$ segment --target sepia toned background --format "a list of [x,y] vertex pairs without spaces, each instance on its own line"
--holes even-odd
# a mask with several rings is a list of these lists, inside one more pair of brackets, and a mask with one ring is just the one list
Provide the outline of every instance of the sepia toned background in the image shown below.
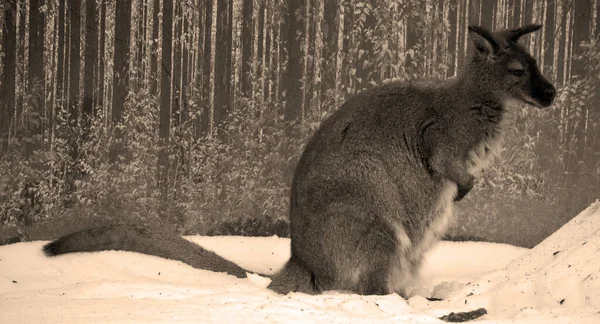
[[543,29],[522,41],[536,58],[542,71],[560,90],[554,107],[543,111],[527,106],[511,106],[510,121],[500,159],[486,171],[474,190],[457,207],[457,225],[449,232],[450,239],[495,241],[525,246],[535,245],[600,196],[600,0],[369,0],[0,0],[0,242],[53,238],[71,231],[100,224],[124,222],[170,226],[184,234],[287,235],[288,194],[294,167],[304,144],[323,119],[353,94],[390,80],[443,79],[454,77],[463,67],[470,48],[466,25],[477,24],[495,30],[533,23],[544,24]]

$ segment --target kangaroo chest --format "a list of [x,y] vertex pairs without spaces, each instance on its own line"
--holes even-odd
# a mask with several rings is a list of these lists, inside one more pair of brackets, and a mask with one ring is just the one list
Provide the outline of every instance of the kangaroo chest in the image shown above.
[[488,167],[499,154],[501,149],[502,134],[498,134],[485,140],[475,146],[467,155],[467,159],[466,164],[468,173],[474,176],[478,176],[482,170]]

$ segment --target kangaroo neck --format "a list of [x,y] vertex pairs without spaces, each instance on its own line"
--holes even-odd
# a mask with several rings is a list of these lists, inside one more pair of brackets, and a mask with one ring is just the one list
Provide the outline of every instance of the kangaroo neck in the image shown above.
[[504,101],[492,88],[488,87],[486,82],[481,78],[475,77],[467,71],[465,71],[456,78],[453,85],[458,96],[457,98],[463,102],[462,106],[465,106],[471,108],[483,105],[495,110],[504,111]]

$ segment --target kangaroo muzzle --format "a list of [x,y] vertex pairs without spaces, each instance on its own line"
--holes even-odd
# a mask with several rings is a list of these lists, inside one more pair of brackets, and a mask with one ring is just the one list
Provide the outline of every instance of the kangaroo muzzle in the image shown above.
[[539,108],[545,108],[550,106],[554,101],[556,94],[556,88],[547,80],[543,77],[537,68],[534,68],[531,79],[531,88],[532,90],[530,96],[534,101],[533,103]]

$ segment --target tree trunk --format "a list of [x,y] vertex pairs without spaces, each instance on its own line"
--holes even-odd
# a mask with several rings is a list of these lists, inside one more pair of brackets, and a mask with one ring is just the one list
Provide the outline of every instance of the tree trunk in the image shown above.
[[[81,15],[80,2],[79,0],[69,0],[70,35],[69,71],[69,126],[73,128],[77,127],[79,116],[79,95],[80,89],[79,85],[80,77],[80,20]],[[77,143],[71,143],[74,144],[74,149],[72,157],[75,159],[78,153]]]
[[271,102],[279,102],[279,95],[280,73],[280,35],[281,31],[280,26],[280,7],[279,10],[276,10],[273,15],[274,19],[272,24],[273,32],[273,39],[272,43],[273,49],[271,53],[272,71],[272,77],[273,82],[271,91],[272,95]]
[[264,82],[265,63],[264,60],[265,56],[264,53],[265,28],[265,18],[266,6],[263,1],[260,5],[258,10],[257,39],[257,63],[255,74],[257,87],[256,88],[256,93],[261,93],[260,98],[264,99],[264,94],[263,90]]
[[[56,88],[53,111],[55,116],[62,106],[64,108],[64,98],[65,60],[65,0],[59,0],[57,11],[58,16],[57,23],[57,39],[56,70],[55,86]],[[55,136],[56,128],[53,117],[49,121],[53,136]]]
[[104,78],[105,56],[105,51],[106,19],[106,0],[101,0],[100,12],[100,36],[98,68],[98,75],[97,104],[104,108],[104,93],[105,85]]
[[2,110],[0,114],[0,146],[3,152],[8,145],[7,139],[9,139],[14,127],[13,122],[13,117],[15,110],[15,88],[16,66],[16,45],[17,41],[16,28],[16,6],[14,2],[7,2],[4,7],[4,16],[2,48],[4,52],[2,64],[3,69],[1,94],[2,98]]
[[91,125],[91,121],[94,116],[93,108],[94,100],[94,66],[97,62],[98,48],[97,21],[96,0],[86,0],[86,16],[85,41],[84,74],[84,94],[82,112],[82,130],[86,140],[87,140]]
[[313,70],[309,68],[314,57],[312,51],[314,42],[313,33],[313,23],[312,21],[314,0],[306,0],[304,11],[304,38],[302,54],[303,54],[303,69],[302,73],[303,77],[303,94],[302,99],[304,112],[311,110],[311,102],[312,92],[311,85],[313,78],[312,74]]
[[162,39],[161,82],[159,128],[160,148],[158,154],[158,184],[161,194],[161,218],[167,218],[167,208],[168,186],[169,154],[169,143],[171,110],[171,95],[170,91],[171,83],[171,77],[169,69],[171,66],[171,56],[173,28],[173,0],[163,0],[162,12],[163,22]]
[[[406,46],[407,51],[411,51],[414,53],[421,37],[422,37],[422,33],[415,19],[407,19],[407,23]],[[411,77],[415,71],[416,65],[414,65],[415,57],[407,54],[405,65],[409,72],[412,72]],[[457,54],[457,58],[461,56],[457,53],[459,53],[461,48],[459,45],[461,40],[460,25],[460,21],[457,16],[458,30],[456,39],[451,40],[456,43]]]
[[[559,27],[555,23],[555,11],[556,5],[555,1],[547,1],[546,12],[546,19],[544,22],[544,26],[546,29],[544,36],[543,48],[544,62],[544,72],[548,71],[552,71],[552,75],[555,67],[553,66],[554,54],[554,46],[556,29]],[[548,70],[549,65],[553,70]],[[544,73],[547,75],[551,75],[550,73]],[[554,82],[557,80],[553,80]]]
[[58,46],[58,14],[55,6],[52,10],[51,14],[47,15],[47,22],[52,22],[51,47],[49,61],[49,66],[50,76],[48,82],[44,82],[47,89],[47,94],[45,99],[44,120],[44,130],[42,137],[42,144],[44,149],[49,150],[53,150],[54,126],[54,121],[56,108],[55,99],[56,91],[55,91],[57,82],[56,81],[56,55]]
[[181,34],[182,18],[181,13],[183,12],[182,7],[182,2],[178,1],[174,1],[174,15],[175,19],[173,25],[173,44],[172,63],[171,67],[172,71],[171,80],[172,80],[171,97],[171,112],[173,119],[173,128],[176,128],[179,124],[180,113],[181,85],[181,56],[182,33]]
[[458,23],[456,11],[456,7],[458,0],[451,0],[448,13],[448,17],[450,29],[448,34],[447,45],[447,50],[450,56],[449,59],[449,64],[448,76],[456,76],[458,71],[457,70],[457,65],[455,64],[458,50],[456,40],[459,28]]
[[189,53],[191,50],[189,47],[191,43],[188,39],[189,35],[188,33],[189,27],[189,18],[184,11],[183,18],[183,42],[181,47],[182,55],[181,69],[183,73],[182,72],[181,79],[181,100],[180,115],[181,123],[184,125],[188,118],[187,103],[187,95],[190,88],[188,84],[189,80],[191,81],[189,75],[189,59]]
[[263,55],[262,53],[263,61],[263,66],[261,70],[262,75],[261,82],[263,87],[262,92],[263,108],[266,101],[269,99],[270,95],[269,81],[271,66],[270,57],[271,59],[271,39],[272,35],[271,22],[269,18],[271,16],[271,12],[265,7],[263,22],[264,20],[263,43]]
[[80,79],[80,33],[80,26],[81,9],[79,0],[69,0],[68,5],[70,36],[69,56],[68,101],[68,126],[70,136],[67,137],[68,149],[71,160],[66,173],[66,178],[67,184],[66,189],[68,193],[72,193],[75,189],[75,179],[80,174],[80,170],[77,161],[79,159],[80,147],[78,132],[79,128],[79,99],[80,89],[79,85]]
[[[200,108],[194,113],[196,114],[194,124],[195,129],[194,132],[194,137],[197,138],[201,135],[203,118],[201,113],[204,102],[203,92],[204,86],[204,56],[206,44],[205,39],[205,34],[206,18],[208,13],[211,9],[205,6],[200,6],[198,29],[198,44],[196,70],[196,76],[195,85],[198,92],[198,99],[200,103]],[[199,0],[203,3],[204,3],[204,0]]]
[[214,114],[213,123],[218,127],[225,119],[229,111],[230,86],[231,66],[231,41],[232,37],[231,32],[231,24],[229,21],[229,7],[230,1],[226,0],[217,0],[217,23],[216,36],[215,60],[215,69]]
[[[158,63],[159,54],[158,50],[159,42],[158,40],[159,36],[159,20],[160,4],[160,0],[153,0],[153,19],[152,42],[152,55],[150,67],[151,81],[150,93],[154,95],[157,94],[158,88],[158,81],[160,73],[159,74]],[[164,26],[163,29],[164,32]]]
[[35,115],[35,120],[28,128],[34,130],[33,134],[44,134],[42,119],[44,115],[45,82],[44,63],[44,13],[40,11],[43,0],[30,0],[29,29],[29,42],[28,71],[29,75],[27,88],[29,96],[33,99],[31,102]]
[[43,85],[44,77],[44,13],[40,11],[40,6],[44,0],[30,0],[29,29],[29,63],[28,71],[29,73],[28,88],[33,89],[38,83]]
[[[582,55],[585,50],[580,46],[584,42],[590,42],[590,25],[592,25],[591,16],[592,4],[592,0],[579,0],[574,3],[573,46],[573,52],[571,56]],[[575,116],[574,135],[576,142],[576,161],[589,162],[589,138],[587,128],[587,119],[589,115],[588,110],[593,110],[594,104],[592,95],[586,95],[585,104],[581,106],[580,114]],[[572,75],[583,78],[590,74],[587,70],[585,62],[579,59],[573,59],[572,68]],[[573,171],[580,176],[584,176],[585,170],[584,166],[589,163],[576,163]]]
[[[591,0],[578,0],[574,1],[574,5],[573,44],[573,52],[571,56],[581,55],[583,53],[583,49],[580,45],[584,42],[590,42],[589,34],[591,21],[591,15],[592,5]],[[574,59],[572,66],[571,74],[575,75],[584,76],[586,69],[585,64],[582,60]]]
[[26,57],[25,53],[26,45],[26,22],[27,1],[17,2],[17,13],[18,19],[17,32],[18,36],[17,41],[17,73],[16,86],[13,91],[16,91],[16,103],[14,128],[16,132],[22,130],[23,118],[28,116],[23,116],[24,106],[24,96],[25,98],[24,89],[26,84],[25,75]]
[[116,126],[122,121],[122,116],[125,104],[125,100],[129,90],[129,69],[131,22],[131,1],[125,0],[117,0],[115,11],[115,34],[114,57],[113,102],[112,100],[111,118],[114,135],[114,145],[111,149],[110,157],[112,162],[116,161],[119,155],[123,153],[123,149],[122,137]]
[[[494,27],[494,9],[496,8],[496,4],[491,4],[484,0],[480,0],[484,2],[481,7],[481,26],[482,26],[490,30]],[[465,25],[465,29],[467,28]]]
[[555,1],[554,27],[555,37],[554,35],[553,62],[552,64],[553,68],[553,80],[558,84],[562,77],[562,67],[560,59],[562,51],[562,38],[564,33],[564,29],[563,24],[564,24],[563,13],[564,9],[561,0]]
[[600,35],[600,0],[593,0],[594,2],[593,11],[593,21],[592,32],[591,34],[593,39]]
[[571,1],[569,6],[564,7],[565,15],[564,20],[565,28],[564,26],[565,33],[564,50],[563,69],[563,73],[562,84],[566,84],[570,81],[571,77],[571,64],[573,56],[572,54],[573,46],[573,4]]
[[323,19],[321,29],[323,36],[323,58],[321,72],[322,76],[322,80],[320,92],[322,102],[325,102],[327,91],[336,89],[336,72],[337,62],[338,40],[338,30],[337,25],[339,21],[338,15],[338,0],[325,1]]
[[228,71],[226,87],[227,91],[227,96],[225,97],[228,101],[227,106],[226,117],[230,112],[234,111],[235,98],[236,94],[234,90],[235,81],[234,72],[234,48],[233,50],[234,42],[233,43],[234,36],[234,30],[233,11],[234,5],[232,1],[228,4],[227,23],[227,31],[228,29],[227,41],[226,64]]
[[372,76],[374,52],[374,45],[373,36],[375,36],[377,19],[374,14],[375,7],[374,10],[369,12],[366,16],[366,19],[363,26],[362,31],[358,38],[360,44],[355,63],[357,84],[356,88],[357,92],[365,90],[370,87],[370,82],[374,80]]
[[135,55],[137,69],[136,74],[136,91],[142,90],[143,86],[144,78],[143,80],[144,72],[143,60],[145,53],[145,6],[145,0],[139,0],[137,8],[137,37],[136,41],[137,45],[136,56]]
[[252,56],[253,30],[253,21],[252,17],[253,7],[253,0],[243,0],[242,19],[241,23],[242,27],[241,33],[242,45],[241,70],[241,76],[240,80],[241,84],[241,93],[242,97],[247,98],[251,97],[252,84],[251,86]]
[[206,18],[204,24],[204,45],[203,52],[204,50],[202,85],[203,110],[200,125],[200,134],[212,134],[212,104],[211,99],[212,95],[211,87],[211,83],[215,81],[211,77],[213,64],[212,45],[214,41],[212,38],[213,12],[214,2],[218,0],[206,0],[205,2]]
[[68,110],[69,102],[69,83],[70,53],[71,39],[70,35],[71,25],[71,15],[69,14],[71,6],[70,5],[70,0],[65,0],[64,27],[64,62],[63,66],[64,72],[63,83],[63,99],[64,103],[63,107]]
[[286,33],[288,58],[287,61],[287,66],[282,79],[282,89],[285,93],[285,104],[284,117],[286,121],[291,121],[304,118],[304,114],[302,110],[302,86],[301,82],[302,76],[302,67],[301,60],[302,54],[301,49],[301,45],[303,37],[303,22],[297,17],[296,13],[300,11],[303,7],[304,1],[294,0],[287,0],[287,10],[284,25],[287,29]]

